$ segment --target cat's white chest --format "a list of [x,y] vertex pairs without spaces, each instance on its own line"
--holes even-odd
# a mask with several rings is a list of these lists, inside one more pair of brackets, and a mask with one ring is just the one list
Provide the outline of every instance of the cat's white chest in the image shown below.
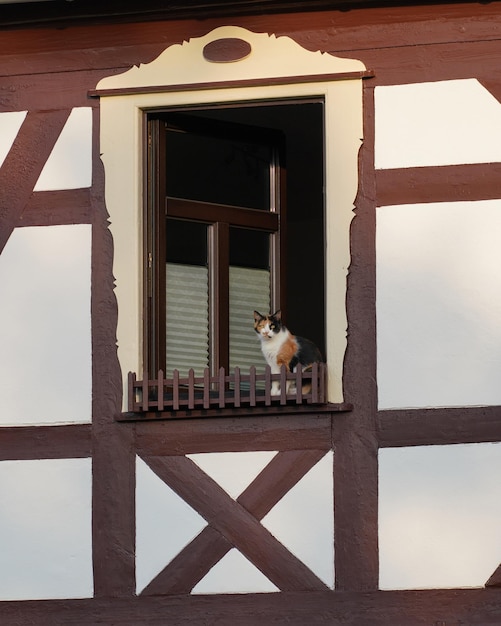
[[268,364],[274,369],[277,367],[277,357],[283,345],[287,339],[287,332],[281,332],[276,335],[268,339],[260,337],[261,341],[261,347],[263,355]]

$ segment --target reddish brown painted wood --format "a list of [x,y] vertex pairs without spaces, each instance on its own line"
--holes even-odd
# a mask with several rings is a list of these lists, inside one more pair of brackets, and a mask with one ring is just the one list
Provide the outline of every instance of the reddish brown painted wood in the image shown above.
[[2,192],[0,200],[0,254],[3,249],[13,230],[32,193],[33,189],[61,131],[69,116],[69,110],[57,110],[40,113],[28,113],[11,148],[0,169],[0,188]]
[[186,457],[143,457],[152,470],[163,480],[181,497],[205,518],[211,526],[220,532],[272,582],[282,591],[326,589],[326,585],[310,570],[281,544],[243,507],[232,499],[228,494]]
[[314,413],[303,415],[286,414],[270,417],[264,412],[252,417],[200,420],[185,420],[165,422],[136,423],[136,451],[143,456],[174,455],[208,452],[273,450],[303,450],[307,449],[324,450],[331,450],[331,416]]
[[[159,575],[152,580],[142,593],[146,594],[173,593],[188,593],[233,546],[225,537],[208,525],[203,531],[170,562]],[[290,451],[277,454],[256,478],[236,500],[258,520],[262,519],[285,494],[325,455],[325,451]]]
[[206,526],[192,541],[175,556],[172,560],[145,588],[140,596],[189,594],[195,586],[233,547],[232,543],[217,530],[210,526]]
[[250,626],[286,623],[295,626],[312,626],[320,624],[331,626],[436,626],[466,624],[470,626],[497,626],[501,621],[501,588],[481,589],[372,592],[368,593],[328,592],[209,595],[154,596],[125,599],[111,597],[82,600],[52,600],[25,602],[2,602],[2,618],[6,624],[50,624],[54,626],[88,626],[96,624],[119,624],[123,626],[158,626],[171,623],[177,626],[200,626],[210,624],[221,626],[235,626],[237,617],[239,626]]
[[492,575],[488,580],[485,585],[487,587],[496,587],[501,588],[501,563],[496,569]]
[[91,223],[91,189],[73,189],[71,190],[34,192],[30,198],[23,212],[19,218],[16,227],[76,224]]
[[351,414],[342,414],[335,422],[334,477],[335,539],[335,566],[336,588],[342,590],[367,590],[378,588],[378,503],[376,417],[377,390],[376,383],[375,246],[375,191],[373,161],[374,131],[373,92],[369,82],[364,82],[365,115],[364,120],[364,141],[359,154],[360,185],[355,204],[355,215],[351,230],[351,247],[352,255],[348,278],[347,306],[348,320],[348,345],[345,360],[343,383],[345,399],[354,404]]
[[53,109],[71,109],[72,107],[95,106],[92,100],[87,97],[88,90],[93,89],[103,75],[108,75],[113,72],[102,70],[98,72],[65,73],[57,74],[50,73],[30,76],[0,77],[0,110],[5,111],[45,111]]
[[358,58],[375,71],[375,75],[372,80],[376,86],[446,80],[475,78],[483,80],[492,80],[499,81],[501,76],[501,69],[496,62],[499,48],[497,41],[471,41],[471,42],[443,44],[423,44],[416,46],[386,49],[382,48],[375,48],[369,51],[365,50],[353,50],[353,57]]
[[285,494],[313,467],[325,456],[326,450],[310,450],[306,451],[293,451],[279,452],[236,500],[258,519],[262,519]]
[[203,54],[204,58],[210,62],[219,63],[235,62],[241,60],[249,55],[252,50],[251,45],[245,40],[238,38],[223,38],[211,42],[205,46],[204,45]]
[[493,442],[501,440],[501,407],[497,406],[471,407],[452,408],[387,410],[378,412],[378,430],[379,446],[384,447],[394,447],[420,445],[447,445],[459,443],[470,443]]
[[11,460],[52,459],[65,458],[81,458],[90,457],[92,453],[91,434],[91,425],[84,425],[40,426],[10,427],[0,427],[0,461]]
[[435,167],[423,167],[402,169],[380,170],[376,171],[377,193],[378,206],[419,203],[469,201],[501,198],[500,180],[501,174],[501,163],[488,163]]
[[114,293],[113,260],[113,246],[104,199],[104,173],[99,154],[99,122],[94,116],[93,166],[93,187],[91,195],[92,226],[91,307],[92,322],[93,388],[92,414],[93,418],[92,438],[93,444],[93,501],[92,524],[93,548],[94,592],[96,597],[132,597],[135,593],[135,475],[134,431],[130,425],[122,424],[117,428],[113,417],[120,408],[122,400],[122,378],[116,348],[117,305]]

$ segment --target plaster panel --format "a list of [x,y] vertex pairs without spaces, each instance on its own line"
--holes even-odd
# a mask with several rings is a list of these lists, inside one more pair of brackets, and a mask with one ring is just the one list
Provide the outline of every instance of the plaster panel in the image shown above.
[[377,327],[379,408],[501,405],[501,388],[499,384],[499,372],[501,368],[501,277],[501,200],[382,207],[377,209]]
[[276,454],[276,452],[260,451],[254,452],[244,452],[210,453],[188,455],[199,467],[219,484],[232,498],[236,499],[249,485],[270,461]]
[[501,444],[470,444],[464,445],[387,449],[380,450],[379,465],[380,470],[379,489],[380,496],[379,515],[380,584],[383,589],[439,588],[458,587],[482,587],[501,563],[501,534],[498,529],[501,516]]
[[375,87],[375,164],[377,169],[463,164],[501,161],[501,103],[475,79],[466,79],[437,82]]
[[91,187],[92,181],[92,109],[88,107],[78,107],[73,109],[45,165],[35,186],[34,191],[40,191],[85,188]]
[[58,459],[54,460],[20,461],[0,461],[0,600],[18,600],[93,597],[91,526],[91,459]]
[[234,548],[213,567],[209,572],[192,590],[192,594],[243,593],[267,593],[280,591],[280,590],[272,583],[245,557],[236,549]]
[[4,329],[0,362],[0,391],[2,402],[0,409],[0,425],[17,425],[89,422],[91,418],[91,325],[90,302],[91,230],[89,225],[30,227],[15,229],[0,257],[0,291],[3,295],[0,310],[0,327]]
[[136,456],[136,585],[137,593],[141,592],[148,584],[206,525],[205,520],[199,515],[151,470],[143,460]]
[[333,477],[333,453],[329,452],[284,496],[262,520],[262,524],[275,536],[298,558],[303,562],[324,582],[332,589],[334,585],[334,530]]

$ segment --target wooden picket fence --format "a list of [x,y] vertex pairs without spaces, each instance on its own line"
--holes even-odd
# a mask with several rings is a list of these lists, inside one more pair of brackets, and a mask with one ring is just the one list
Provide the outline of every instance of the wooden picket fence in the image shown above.
[[[130,413],[170,412],[201,409],[214,409],[277,406],[310,404],[311,405],[326,403],[326,363],[315,363],[304,370],[299,367],[296,372],[290,373],[284,365],[279,374],[272,374],[269,365],[259,372],[255,367],[251,367],[248,373],[244,373],[237,367],[227,374],[222,367],[214,377],[206,367],[202,376],[196,376],[194,370],[190,369],[186,377],[180,376],[179,370],[174,370],[172,378],[166,378],[161,370],[155,378],[150,378],[148,372],[144,372],[142,380],[138,380],[136,374],[131,372],[128,376],[128,409]],[[278,393],[272,393],[273,388],[278,384]]]

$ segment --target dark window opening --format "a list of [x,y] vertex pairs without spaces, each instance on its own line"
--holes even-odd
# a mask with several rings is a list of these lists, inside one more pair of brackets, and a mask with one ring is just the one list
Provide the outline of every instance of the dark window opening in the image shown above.
[[280,308],[290,332],[311,338],[325,354],[324,260],[324,131],[322,102],[295,100],[281,103],[155,112],[148,115],[147,211],[145,218],[145,252],[144,363],[149,372],[164,371],[169,378],[176,369],[183,377],[192,367],[196,376],[202,376],[206,367],[214,377],[219,370],[240,367],[243,371],[252,366],[264,368],[264,361],[252,326],[254,308],[265,313]]

